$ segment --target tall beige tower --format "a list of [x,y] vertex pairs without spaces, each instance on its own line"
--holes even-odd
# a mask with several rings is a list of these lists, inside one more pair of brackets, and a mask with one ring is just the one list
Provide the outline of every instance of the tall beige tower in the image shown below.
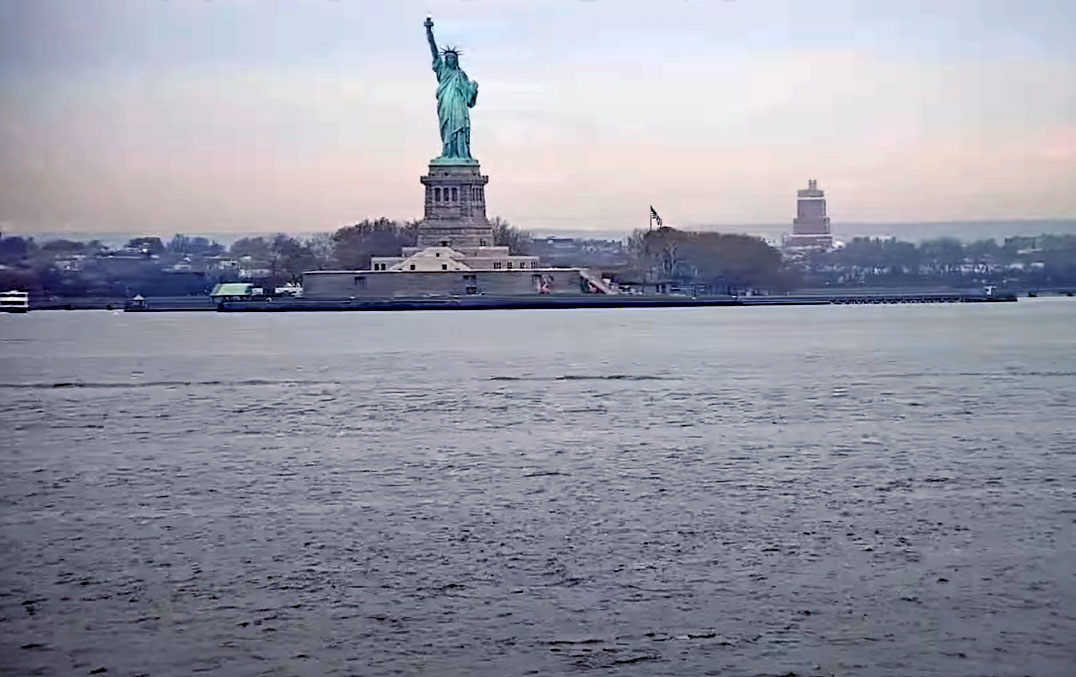
[[833,242],[824,191],[818,188],[816,179],[809,179],[807,189],[801,189],[797,191],[797,214],[793,222],[793,230],[791,235],[786,241],[785,246],[792,248],[812,248],[827,249],[831,247]]

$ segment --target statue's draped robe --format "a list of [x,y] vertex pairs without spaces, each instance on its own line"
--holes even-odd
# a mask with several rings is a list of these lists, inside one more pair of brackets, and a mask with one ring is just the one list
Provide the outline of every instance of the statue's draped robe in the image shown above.
[[464,71],[460,67],[453,68],[447,65],[439,55],[433,62],[433,69],[437,76],[438,84],[436,95],[441,138],[443,144],[442,157],[471,159],[470,148],[470,125],[468,108],[474,106],[477,96],[477,85],[468,79]]

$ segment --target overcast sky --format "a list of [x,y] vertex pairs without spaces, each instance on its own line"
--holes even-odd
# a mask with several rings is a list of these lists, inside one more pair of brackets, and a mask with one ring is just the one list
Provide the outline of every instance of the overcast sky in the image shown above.
[[588,0],[0,0],[0,225],[18,231],[324,231],[371,216],[421,217],[421,173],[440,150],[432,74],[422,21],[429,10],[439,42],[462,48],[462,66],[481,88],[472,116],[472,149],[487,174],[489,211],[531,229],[626,229],[645,224],[651,202],[672,225],[781,223],[793,217],[795,189],[816,177],[827,192],[833,220],[877,222],[1076,217],[1076,2],[964,0]]

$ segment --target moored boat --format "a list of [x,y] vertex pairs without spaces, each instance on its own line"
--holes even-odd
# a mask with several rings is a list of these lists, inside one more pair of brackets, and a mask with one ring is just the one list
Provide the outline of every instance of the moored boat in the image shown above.
[[12,313],[26,313],[29,309],[29,295],[27,292],[13,291],[0,292],[0,311]]

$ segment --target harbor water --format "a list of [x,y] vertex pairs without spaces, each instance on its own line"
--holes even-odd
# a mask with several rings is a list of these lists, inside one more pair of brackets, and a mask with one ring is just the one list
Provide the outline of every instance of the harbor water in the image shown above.
[[38,312],[0,318],[0,675],[707,675],[1073,675],[1076,664],[1076,302],[1057,298],[992,304],[378,313],[198,313]]

